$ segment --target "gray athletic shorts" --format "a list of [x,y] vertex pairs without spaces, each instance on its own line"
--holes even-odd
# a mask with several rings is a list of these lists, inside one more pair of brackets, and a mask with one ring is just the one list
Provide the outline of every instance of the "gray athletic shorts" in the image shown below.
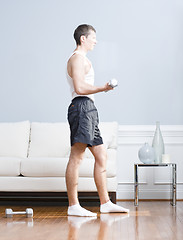
[[99,122],[98,113],[93,101],[88,97],[82,96],[84,97],[77,97],[73,99],[71,104],[69,105],[68,112],[68,121],[70,126],[71,136],[70,134],[71,146],[73,146],[75,142],[76,143],[83,143],[88,145],[86,146],[93,146],[103,144],[103,141],[98,126]]

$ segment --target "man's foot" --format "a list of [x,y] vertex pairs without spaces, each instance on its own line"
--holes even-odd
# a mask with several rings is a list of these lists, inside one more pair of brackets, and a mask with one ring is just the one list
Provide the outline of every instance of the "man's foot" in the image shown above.
[[69,216],[74,216],[89,217],[96,217],[97,215],[98,214],[89,211],[81,207],[79,203],[75,205],[73,205],[68,207],[68,212],[67,212]]
[[110,200],[106,203],[101,205],[100,208],[100,212],[103,213],[111,213],[118,212],[129,213],[129,209],[124,208],[115,204],[113,204]]

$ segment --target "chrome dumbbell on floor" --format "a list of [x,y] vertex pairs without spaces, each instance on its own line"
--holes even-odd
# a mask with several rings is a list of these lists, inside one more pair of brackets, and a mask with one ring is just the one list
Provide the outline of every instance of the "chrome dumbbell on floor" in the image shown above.
[[24,215],[25,214],[27,218],[29,218],[33,217],[33,209],[31,208],[27,208],[26,211],[21,211],[13,212],[13,210],[11,209],[6,209],[5,212],[5,216],[8,218],[10,218],[14,215]]

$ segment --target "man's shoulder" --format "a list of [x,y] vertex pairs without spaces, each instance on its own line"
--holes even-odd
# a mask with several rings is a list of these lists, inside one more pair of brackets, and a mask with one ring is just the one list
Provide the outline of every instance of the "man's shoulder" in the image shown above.
[[84,57],[78,54],[74,54],[69,58],[68,63],[69,64],[73,65],[78,64],[83,64],[85,59],[83,58]]

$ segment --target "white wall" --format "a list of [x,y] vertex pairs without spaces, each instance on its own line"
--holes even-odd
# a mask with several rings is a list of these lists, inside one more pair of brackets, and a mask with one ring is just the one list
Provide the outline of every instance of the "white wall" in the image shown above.
[[52,0],[0,0],[0,87],[1,91],[0,98],[0,121],[20,121],[24,120],[37,121],[66,121],[67,107],[70,101],[70,95],[65,76],[65,62],[75,46],[72,34],[77,25],[84,23],[92,24],[97,30],[98,45],[88,56],[92,60],[96,75],[96,84],[103,84],[112,77],[117,77],[120,86],[114,92],[97,94],[96,103],[99,109],[101,121],[117,121],[121,124],[154,124],[157,119],[163,124],[174,125],[183,124],[183,96],[182,92],[183,86],[183,32],[182,28],[183,16],[183,0],[100,0],[87,1],[83,0],[72,1]]
[[[118,153],[118,157],[117,170],[118,182],[117,199],[134,199],[134,163],[141,163],[138,157],[138,152],[142,145],[147,141],[151,146],[155,130],[155,127],[151,125],[138,125],[134,126],[120,125],[119,128]],[[139,199],[170,199],[170,192],[171,172],[169,167],[163,167],[159,168],[139,168],[139,181],[140,185],[139,190]],[[165,153],[170,154],[171,162],[177,164],[177,199],[183,199],[183,134],[183,126],[174,126],[162,125],[161,129],[165,145]]]

